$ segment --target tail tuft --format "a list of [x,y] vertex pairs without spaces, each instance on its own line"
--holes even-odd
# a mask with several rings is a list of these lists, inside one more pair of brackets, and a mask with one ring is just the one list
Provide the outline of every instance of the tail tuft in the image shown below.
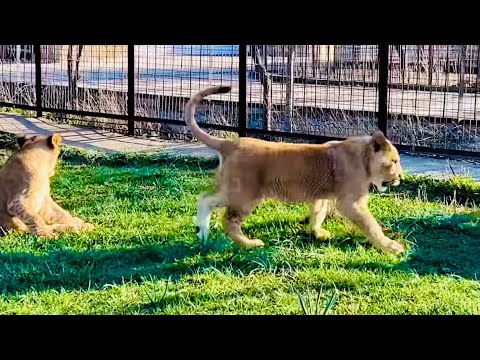
[[217,92],[220,93],[229,93],[231,90],[231,86],[222,86],[220,87],[219,87]]

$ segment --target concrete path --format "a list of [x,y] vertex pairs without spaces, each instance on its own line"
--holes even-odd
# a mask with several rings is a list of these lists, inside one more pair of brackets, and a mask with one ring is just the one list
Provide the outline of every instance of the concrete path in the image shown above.
[[46,119],[32,118],[28,118],[15,114],[0,112],[0,131],[11,133],[17,135],[40,134],[44,135],[56,132],[62,135],[64,144],[77,147],[107,152],[151,152],[166,151],[181,154],[187,154],[197,156],[216,156],[215,152],[196,142],[187,142],[138,137],[131,137],[120,134],[98,129],[87,128],[58,123]]
[[[45,119],[27,118],[12,113],[0,113],[0,131],[11,133],[16,135],[27,134],[49,134],[55,132],[60,133],[64,139],[64,143],[71,146],[108,152],[167,152],[172,154],[205,157],[211,157],[216,156],[216,152],[199,143],[162,140],[137,137],[130,137],[102,130],[74,126],[56,123]],[[480,181],[480,159],[450,158],[432,155],[426,156],[413,155],[408,153],[401,153],[402,166],[408,173],[428,175],[437,178],[447,178],[457,174],[471,177]]]

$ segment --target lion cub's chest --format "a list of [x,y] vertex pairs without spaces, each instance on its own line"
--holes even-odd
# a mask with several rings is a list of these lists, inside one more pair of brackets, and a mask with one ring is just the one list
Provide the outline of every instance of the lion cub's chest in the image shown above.
[[50,188],[48,184],[44,184],[42,185],[34,188],[32,192],[31,193],[32,198],[31,199],[31,203],[34,208],[34,211],[39,212],[43,206],[48,196],[49,196]]

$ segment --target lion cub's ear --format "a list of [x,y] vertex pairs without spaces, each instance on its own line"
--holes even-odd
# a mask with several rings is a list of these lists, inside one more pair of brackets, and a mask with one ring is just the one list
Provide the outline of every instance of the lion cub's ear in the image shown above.
[[385,136],[382,131],[378,130],[376,130],[372,135],[372,141],[374,145],[374,151],[377,152],[381,150],[381,149],[385,149],[387,145],[387,140]]
[[20,148],[23,146],[26,141],[26,137],[24,136],[18,136],[17,138],[17,142]]
[[60,134],[55,133],[55,134],[52,135],[48,137],[47,141],[49,146],[53,147],[57,147],[61,145],[63,139]]
[[26,135],[22,136],[18,136],[17,138],[17,142],[20,148],[22,148],[27,142],[31,143],[36,141],[37,140],[37,136],[35,135]]

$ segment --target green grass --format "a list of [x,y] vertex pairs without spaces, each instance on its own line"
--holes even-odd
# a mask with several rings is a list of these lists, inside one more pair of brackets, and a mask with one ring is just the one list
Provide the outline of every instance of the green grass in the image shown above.
[[[202,249],[196,242],[195,220],[197,195],[212,187],[212,170],[216,165],[215,161],[169,158],[157,155],[110,155],[67,149],[63,153],[52,185],[54,198],[68,210],[96,225],[92,233],[66,234],[54,240],[43,240],[32,235],[10,234],[0,239],[0,314],[334,314],[480,314],[480,285],[476,277],[480,274],[480,223],[469,214],[473,209],[470,205],[478,202],[480,185],[467,179],[435,181],[428,178],[408,176],[402,187],[392,192],[372,195],[370,206],[375,217],[387,228],[392,238],[406,240],[412,249],[403,258],[384,254],[371,247],[353,226],[336,216],[327,220],[325,227],[335,235],[329,242],[319,242],[307,233],[301,223],[308,213],[307,205],[288,205],[273,201],[263,202],[245,223],[244,230],[248,236],[262,239],[267,244],[263,250],[236,251],[221,228],[221,211],[212,216],[211,241]],[[10,150],[1,150],[0,163],[5,160]],[[3,147],[13,147],[11,140],[3,139]]]

